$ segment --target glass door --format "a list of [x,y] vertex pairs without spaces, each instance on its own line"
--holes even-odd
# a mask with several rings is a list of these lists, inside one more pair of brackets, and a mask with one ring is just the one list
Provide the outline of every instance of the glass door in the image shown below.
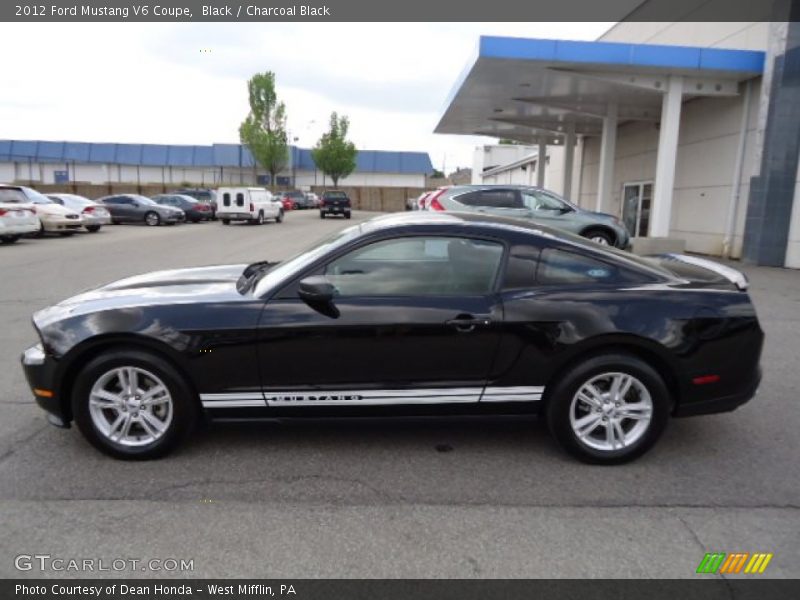
[[622,220],[632,237],[644,237],[648,235],[649,225],[649,218],[652,199],[653,186],[653,182],[635,182],[623,184],[623,201]]

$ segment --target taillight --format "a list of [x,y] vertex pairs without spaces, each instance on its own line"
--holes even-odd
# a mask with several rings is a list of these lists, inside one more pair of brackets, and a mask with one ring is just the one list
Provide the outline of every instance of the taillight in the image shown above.
[[4,216],[10,212],[10,210],[6,209],[4,209],[0,208],[0,216]]
[[255,210],[254,204],[252,203],[250,203],[249,208],[250,212],[254,212]]
[[95,207],[93,206],[88,206],[84,208],[82,212],[85,213],[92,213],[95,211]]
[[445,211],[444,206],[437,199],[443,194],[445,190],[440,190],[432,195],[426,203],[428,210],[441,211]]

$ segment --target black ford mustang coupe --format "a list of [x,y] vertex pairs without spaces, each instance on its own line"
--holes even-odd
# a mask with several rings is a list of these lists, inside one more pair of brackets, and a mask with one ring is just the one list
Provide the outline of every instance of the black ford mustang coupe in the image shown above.
[[162,456],[177,445],[198,418],[274,418],[331,416],[542,413],[558,443],[578,458],[593,463],[620,463],[640,456],[656,442],[670,417],[730,411],[752,398],[759,383],[763,336],[742,273],[710,261],[680,254],[641,258],[545,227],[485,215],[410,213],[380,217],[344,230],[285,262],[183,269],[134,276],[76,296],[36,313],[33,320],[41,342],[25,351],[21,360],[35,397],[53,423],[66,428],[73,419],[90,443],[114,457],[140,459]]

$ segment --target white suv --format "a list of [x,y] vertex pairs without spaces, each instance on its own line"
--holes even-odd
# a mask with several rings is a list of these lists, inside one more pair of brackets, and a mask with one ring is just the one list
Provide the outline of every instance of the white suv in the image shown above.
[[40,231],[40,222],[32,205],[28,203],[22,191],[11,188],[0,188],[0,243],[9,244],[16,242],[22,235]]
[[263,188],[249,187],[224,187],[217,190],[217,207],[216,216],[225,225],[229,225],[231,221],[247,221],[251,223],[262,224],[269,219],[273,219],[278,223],[282,222],[284,214],[282,203],[267,190]]

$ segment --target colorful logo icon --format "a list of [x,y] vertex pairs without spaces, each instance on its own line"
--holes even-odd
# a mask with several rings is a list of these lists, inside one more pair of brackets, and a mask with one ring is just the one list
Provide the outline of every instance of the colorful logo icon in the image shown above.
[[696,573],[701,574],[763,574],[769,563],[773,557],[773,553],[748,553],[706,553],[703,559],[697,568]]

